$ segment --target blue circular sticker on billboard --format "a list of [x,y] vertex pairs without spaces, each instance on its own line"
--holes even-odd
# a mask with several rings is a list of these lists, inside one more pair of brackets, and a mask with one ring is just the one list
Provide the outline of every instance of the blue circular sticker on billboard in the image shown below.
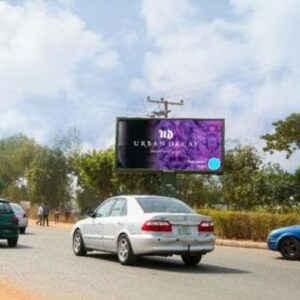
[[211,170],[218,170],[220,167],[220,159],[216,158],[211,158],[210,160],[209,158],[208,164],[208,168]]

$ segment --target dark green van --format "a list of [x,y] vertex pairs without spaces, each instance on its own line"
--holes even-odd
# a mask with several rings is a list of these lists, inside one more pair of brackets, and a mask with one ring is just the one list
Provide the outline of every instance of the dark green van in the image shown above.
[[4,200],[5,199],[0,199],[0,239],[6,239],[10,247],[14,247],[17,245],[19,232],[18,224],[19,220],[18,219],[15,215],[8,201]]

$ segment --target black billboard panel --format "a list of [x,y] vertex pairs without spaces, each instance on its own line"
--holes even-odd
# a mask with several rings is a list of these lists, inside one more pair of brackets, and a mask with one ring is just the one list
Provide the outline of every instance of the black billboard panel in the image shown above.
[[146,119],[118,118],[117,123],[116,146],[116,167],[118,171],[165,171],[188,172],[220,174],[222,171],[224,159],[224,131],[225,123],[224,119]]

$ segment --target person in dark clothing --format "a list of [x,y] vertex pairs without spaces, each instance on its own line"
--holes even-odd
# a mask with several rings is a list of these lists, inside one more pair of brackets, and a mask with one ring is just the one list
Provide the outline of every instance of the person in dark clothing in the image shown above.
[[65,222],[68,223],[70,215],[71,215],[71,213],[69,209],[66,209],[65,214]]
[[45,204],[43,210],[43,225],[44,227],[46,222],[47,226],[49,226],[49,218],[48,220],[49,214],[49,206],[48,208],[47,204]]
[[59,221],[60,212],[59,208],[56,208],[55,213],[55,223],[58,223]]

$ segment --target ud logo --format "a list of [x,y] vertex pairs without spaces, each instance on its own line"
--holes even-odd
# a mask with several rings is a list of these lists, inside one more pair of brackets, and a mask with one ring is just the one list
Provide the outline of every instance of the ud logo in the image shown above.
[[173,138],[173,132],[170,130],[159,130],[160,138],[164,139],[168,139],[169,140]]

